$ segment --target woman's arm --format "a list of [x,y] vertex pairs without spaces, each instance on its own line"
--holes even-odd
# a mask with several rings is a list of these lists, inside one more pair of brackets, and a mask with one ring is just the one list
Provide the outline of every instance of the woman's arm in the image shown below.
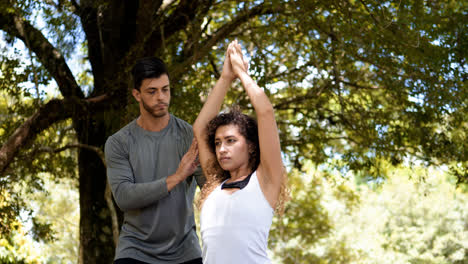
[[229,48],[228,52],[230,57],[233,71],[240,80],[255,110],[257,116],[260,152],[260,163],[257,172],[262,189],[267,199],[274,209],[279,196],[283,177],[284,167],[282,160],[280,143],[277,125],[275,119],[273,106],[264,92],[248,74],[244,65],[241,52],[240,45],[236,42],[234,46]]
[[[226,94],[231,84],[236,77],[232,71],[231,63],[226,51],[225,60],[223,66],[222,74],[211,91],[198,116],[193,126],[194,134],[198,143],[199,155],[200,164],[206,177],[210,177],[209,173],[206,170],[209,161],[216,158],[214,154],[210,150],[206,140],[207,132],[207,124],[219,113]],[[233,45],[231,42],[227,49]]]

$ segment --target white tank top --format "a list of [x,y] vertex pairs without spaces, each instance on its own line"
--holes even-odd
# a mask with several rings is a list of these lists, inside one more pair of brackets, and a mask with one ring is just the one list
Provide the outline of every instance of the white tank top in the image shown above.
[[203,264],[265,264],[270,263],[267,253],[267,248],[268,236],[271,225],[274,212],[272,208],[266,199],[260,187],[256,173],[254,171],[247,186],[242,189],[230,194],[222,190],[220,184],[207,198],[202,207],[200,219],[201,223],[201,234],[203,246]]

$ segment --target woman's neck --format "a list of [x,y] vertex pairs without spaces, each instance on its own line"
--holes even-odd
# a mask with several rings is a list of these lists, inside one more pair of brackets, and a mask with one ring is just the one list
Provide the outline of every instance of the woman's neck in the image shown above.
[[238,168],[240,169],[235,169],[237,170],[230,171],[230,179],[228,180],[229,182],[234,181],[236,181],[244,179],[253,172],[251,170],[250,168]]

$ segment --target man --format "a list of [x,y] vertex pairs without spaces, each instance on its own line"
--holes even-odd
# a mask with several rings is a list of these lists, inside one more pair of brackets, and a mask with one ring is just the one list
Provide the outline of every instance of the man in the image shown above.
[[186,122],[167,112],[170,102],[170,82],[165,64],[159,58],[145,58],[138,61],[132,70],[134,82],[133,96],[139,102],[140,116],[108,138],[105,147],[108,178],[115,201],[124,214],[124,219],[116,249],[115,264],[136,263],[202,263],[199,242],[196,232],[193,210],[193,202],[196,185],[202,186],[205,179],[198,168],[196,140],[194,142],[192,127]]

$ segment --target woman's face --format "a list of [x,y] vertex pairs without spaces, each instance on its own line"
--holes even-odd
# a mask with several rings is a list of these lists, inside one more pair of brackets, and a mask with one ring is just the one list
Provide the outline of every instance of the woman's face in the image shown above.
[[236,125],[231,124],[218,127],[215,134],[215,140],[216,156],[219,163],[222,169],[227,171],[231,171],[236,170],[240,168],[247,168],[249,165],[249,147],[247,141],[243,135],[241,135]]

